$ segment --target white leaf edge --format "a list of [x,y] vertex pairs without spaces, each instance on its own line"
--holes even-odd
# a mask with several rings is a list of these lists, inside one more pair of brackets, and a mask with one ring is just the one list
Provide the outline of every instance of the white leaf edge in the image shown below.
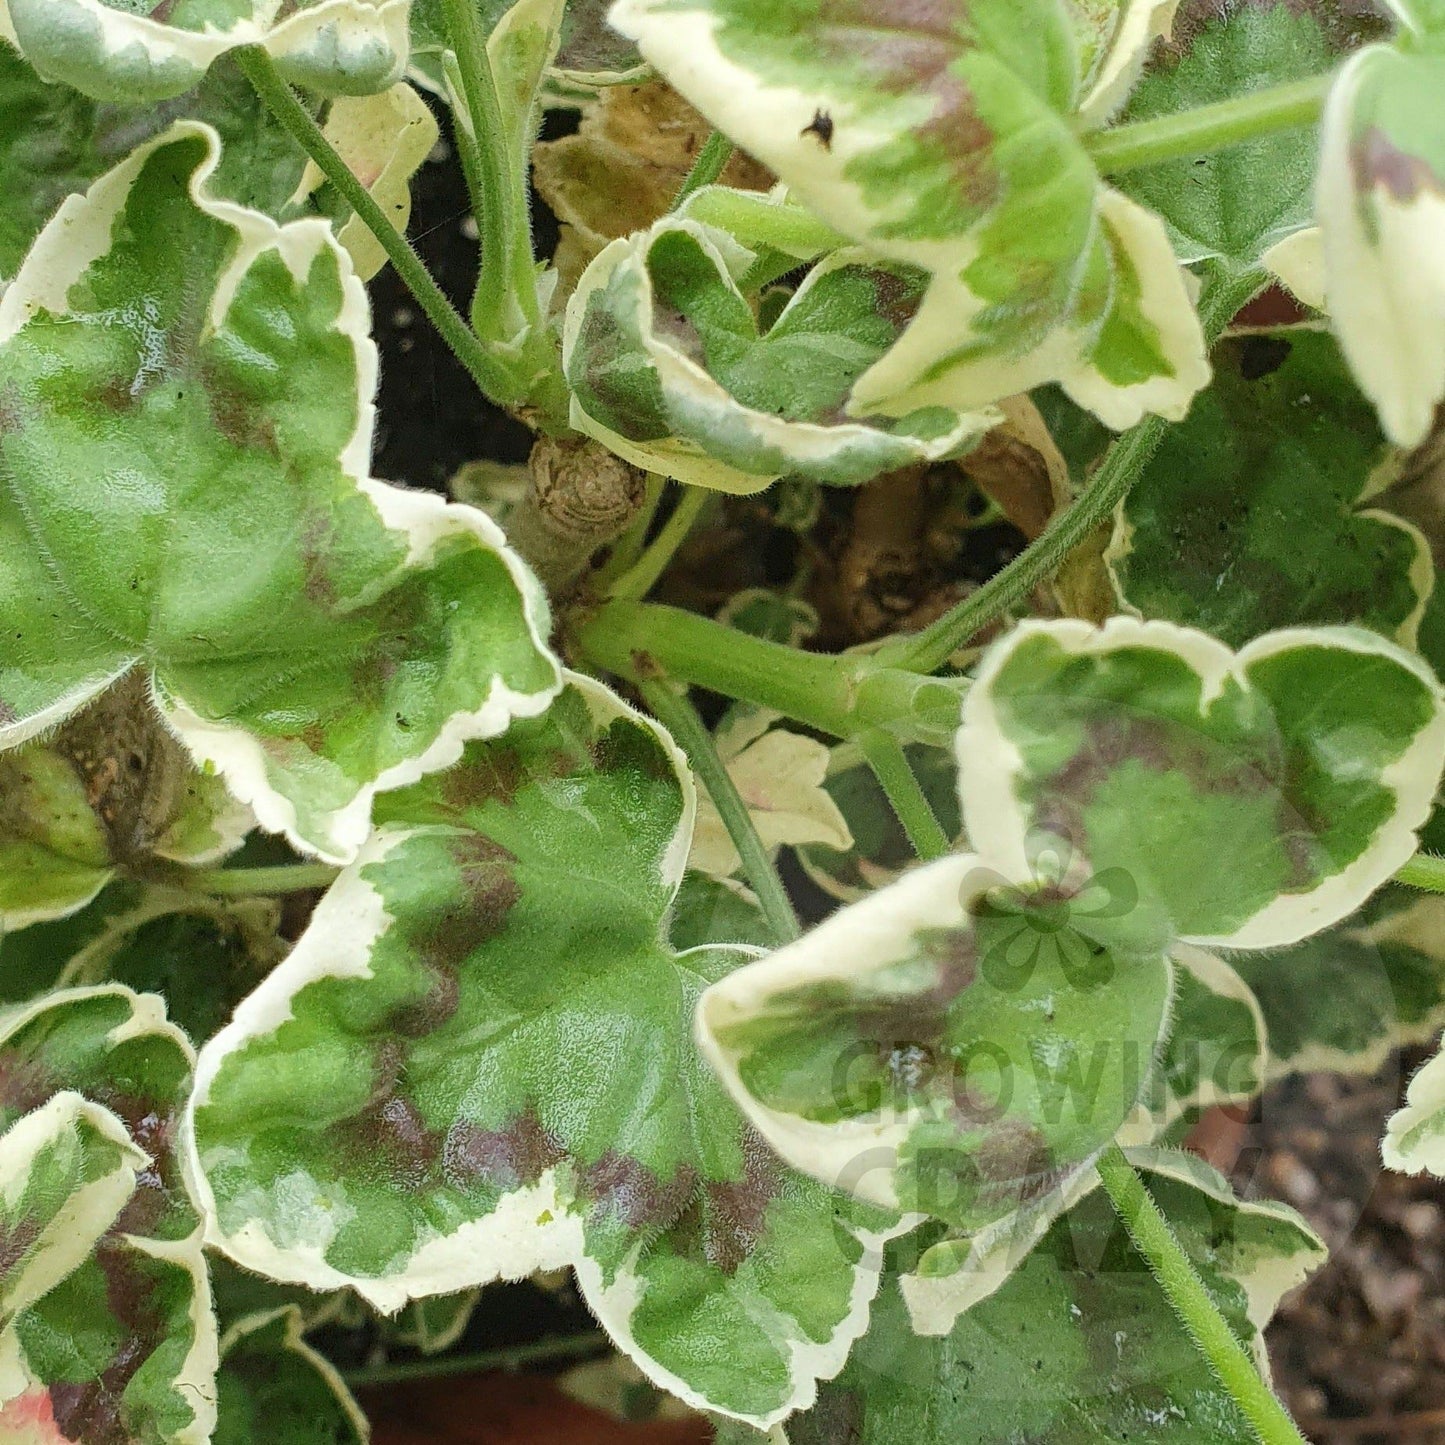
[[[345,75],[344,55],[384,46],[394,57],[389,78],[380,79],[379,90],[400,78],[410,52],[409,21],[411,0],[323,0],[275,24],[282,0],[254,0],[253,16],[223,30],[208,24],[203,30],[184,30],[140,13],[110,6],[102,0],[0,0],[0,37],[23,52],[41,75],[108,100],[159,101],[175,96],[197,83],[217,57],[239,46],[260,45],[285,71],[315,87],[333,69]],[[85,86],[67,64],[57,69],[44,54],[36,55],[20,39],[34,26],[39,31],[54,27],[73,54],[80,34],[98,44],[102,65],[113,59],[120,74],[140,69],[151,83]]]
[[1101,65],[1093,79],[1091,87],[1077,108],[1077,118],[1085,129],[1105,125],[1127,98],[1144,66],[1155,40],[1169,37],[1180,0],[1126,0]]
[[[887,142],[890,132],[875,119],[859,117],[843,89],[826,94],[767,84],[726,56],[714,39],[716,23],[700,0],[687,10],[658,0],[616,0],[608,18],[613,27],[637,43],[644,58],[717,127],[789,181],[795,195],[831,225],[853,238],[874,238],[878,251],[926,269],[934,277],[916,317],[892,350],[857,380],[849,414],[904,414],[923,405],[948,404],[965,413],[1055,379],[1072,398],[1117,431],[1134,425],[1147,410],[1178,421],[1211,375],[1199,322],[1162,221],[1101,183],[1099,213],[1134,262],[1141,286],[1140,306],[1176,364],[1177,374],[1123,387],[1111,385],[1081,357],[1080,335],[1066,327],[1055,330],[1041,347],[1016,359],[990,353],[974,363],[951,367],[936,382],[922,379],[934,362],[953,353],[984,305],[964,284],[960,276],[978,252],[973,232],[943,240],[877,242],[876,232],[889,215],[869,205],[851,173],[853,163]],[[1096,119],[1113,103],[1150,33],[1172,14],[1170,0],[1133,0],[1086,106]],[[818,145],[811,123],[820,108],[835,121],[829,146]],[[906,99],[900,101],[900,126],[917,121]]]
[[[742,405],[702,365],[659,336],[651,320],[653,291],[647,260],[654,242],[669,231],[689,234],[717,268],[719,282],[743,299],[736,282],[755,257],[725,231],[684,215],[668,215],[644,231],[609,242],[588,265],[568,301],[563,332],[563,371],[569,373],[590,299],[624,268],[632,272],[637,288],[635,313],[628,318],[663,392],[665,409],[680,421],[694,421],[701,432],[712,418],[724,418],[747,433],[760,448],[768,448],[816,470],[860,447],[894,455],[887,468],[942,459],[965,448],[1002,419],[993,412],[953,407],[946,393],[927,403],[958,411],[957,423],[943,435],[926,441],[891,435],[862,421],[833,423],[796,422]],[[681,435],[639,443],[618,434],[588,414],[574,392],[569,417],[570,424],[639,468],[688,484],[739,495],[756,494],[787,473],[783,469],[751,473],[708,454],[702,443]],[[790,308],[828,272],[866,260],[866,253],[852,248],[832,253],[812,269],[789,304]]]
[[78,1187],[45,1223],[28,1253],[29,1259],[17,1272],[0,1302],[0,1321],[8,1319],[35,1302],[79,1266],[114,1222],[135,1189],[137,1174],[151,1162],[148,1155],[134,1144],[124,1124],[112,1112],[71,1090],[58,1092],[44,1104],[15,1121],[0,1137],[0,1197],[8,1213],[19,1203],[38,1157],[49,1149],[70,1149],[81,1155],[86,1150],[85,1134],[115,1150],[115,1169]]
[[[209,310],[209,325],[220,326],[245,275],[262,254],[274,251],[298,280],[304,280],[315,257],[326,249],[335,254],[344,296],[334,328],[351,342],[357,366],[358,402],[356,426],[339,459],[343,471],[373,505],[384,525],[407,538],[408,552],[399,570],[424,569],[441,546],[458,536],[469,536],[503,561],[521,598],[532,645],[540,656],[549,659],[550,608],[542,587],[486,513],[430,493],[409,491],[370,478],[378,366],[366,291],[326,221],[313,217],[280,225],[260,212],[207,195],[206,184],[221,159],[221,140],[211,125],[183,120],[137,149],[83,193],[68,197],[45,227],[0,300],[0,346],[10,339],[41,309],[63,315],[71,286],[109,248],[112,228],[142,167],[155,151],[185,139],[201,139],[208,149],[187,188],[196,208],[235,231],[237,248],[219,277]],[[293,801],[271,784],[267,758],[259,740],[238,725],[201,717],[181,699],[165,694],[153,677],[151,695],[160,714],[199,767],[219,772],[240,804],[248,806],[261,828],[284,835],[297,850],[342,865],[354,858],[370,832],[371,808],[377,794],[410,784],[457,761],[467,740],[500,735],[513,719],[543,713],[561,689],[560,671],[554,684],[536,693],[515,692],[494,676],[488,696],[477,710],[453,715],[428,747],[361,785],[344,806],[303,819]],[[0,735],[0,746],[14,746],[63,719],[60,703]],[[140,659],[132,659],[125,669],[73,695],[72,712]]]
[[1299,647],[1330,648],[1390,659],[1425,684],[1435,702],[1433,717],[1378,779],[1396,798],[1397,808],[1359,858],[1306,894],[1280,895],[1229,934],[1182,936],[1181,941],[1209,948],[1257,949],[1292,944],[1345,918],[1415,854],[1418,830],[1428,820],[1445,759],[1445,698],[1428,664],[1379,635],[1357,627],[1291,627],[1267,633],[1236,652],[1206,633],[1165,622],[1115,616],[1099,627],[1074,619],[1023,621],[985,655],[964,701],[963,724],[957,736],[960,802],[967,835],[1012,876],[1027,877],[1029,822],[1015,795],[1015,782],[1023,767],[1021,755],[1004,734],[992,703],[991,684],[1019,647],[1037,636],[1048,636],[1066,656],[1102,657],[1127,647],[1167,651],[1190,665],[1201,679],[1201,702],[1208,706],[1229,679],[1249,691],[1248,668],[1255,663]]
[[1391,1170],[1412,1175],[1427,1172],[1437,1177],[1445,1177],[1445,1051],[1435,1053],[1412,1077],[1408,1086],[1405,1104],[1389,1117],[1381,1148],[1383,1163]]
[[975,360],[951,364],[930,380],[928,370],[957,349],[960,339],[986,306],[955,272],[936,272],[914,320],[891,350],[857,380],[850,409],[900,414],[951,395],[958,407],[979,407],[1055,380],[1072,400],[1117,432],[1136,425],[1147,412],[1178,422],[1187,414],[1194,395],[1208,384],[1212,373],[1188,281],[1159,218],[1119,192],[1101,184],[1098,196],[1099,218],[1134,267],[1139,283],[1138,311],[1155,327],[1162,349],[1175,367],[1174,376],[1158,375],[1125,386],[1108,381],[1086,355],[1086,334],[1066,324],[1056,327],[1038,348],[1013,356],[986,351]]
[[[1058,1219],[1101,1186],[1097,1170],[1089,1169],[1065,1190],[1051,1194],[1043,1207],[1020,1219],[1005,1220],[970,1239],[946,1240],[927,1253],[952,1247],[958,1255],[958,1267],[953,1273],[925,1275],[913,1271],[899,1280],[914,1330],[922,1336],[948,1335],[961,1315],[999,1290]],[[1262,1333],[1284,1295],[1304,1281],[1326,1259],[1328,1250],[1317,1234],[1296,1211],[1274,1200],[1246,1200],[1235,1195],[1227,1180],[1203,1160],[1179,1150],[1137,1147],[1123,1151],[1134,1168],[1188,1185],[1242,1214],[1289,1225],[1300,1233],[1302,1247],[1296,1254],[1279,1256],[1244,1275],[1230,1273],[1246,1293],[1248,1317],[1257,1334],[1249,1347],[1257,1365],[1268,1375],[1268,1360]]]
[[[358,1278],[335,1268],[323,1257],[337,1226],[326,1204],[296,1200],[295,1220],[305,1241],[289,1248],[278,1247],[254,1217],[233,1234],[223,1231],[196,1138],[195,1120],[226,1057],[251,1039],[271,1033],[291,1016],[291,1000],[303,987],[326,977],[367,977],[371,948],[392,923],[380,894],[361,874],[422,828],[383,826],[330,888],[293,951],[236,1010],[232,1020],[202,1048],[177,1144],[187,1182],[204,1215],[206,1243],[242,1266],[266,1277],[323,1291],[350,1287],[381,1312],[396,1312],[408,1301],[563,1267],[573,1267],[587,1304],[611,1338],[653,1382],[695,1407],[767,1428],[816,1399],[817,1381],[835,1376],[865,1326],[880,1281],[883,1245],[917,1221],[907,1218],[878,1231],[846,1226],[862,1246],[864,1263],[856,1264],[849,1308],[825,1341],[806,1339],[779,1315],[756,1322],[786,1349],[794,1384],[785,1398],[765,1415],[751,1416],[725,1409],[652,1359],[633,1339],[630,1320],[642,1296],[637,1276],[624,1265],[610,1282],[586,1252],[583,1222],[562,1197],[555,1168],[547,1170],[535,1185],[512,1192],[493,1213],[424,1243],[395,1275]],[[568,672],[564,682],[583,693],[595,719],[625,718],[654,732],[675,764],[684,798],[684,813],[658,868],[663,884],[675,890],[685,869],[696,809],[696,793],[685,755],[663,727],[592,679]],[[754,950],[735,950],[750,960]]]
[[1398,445],[1412,448],[1425,440],[1445,390],[1445,267],[1441,260],[1441,238],[1445,233],[1445,197],[1424,187],[1411,203],[1396,202],[1384,185],[1360,192],[1352,160],[1354,111],[1364,72],[1381,61],[1409,62],[1386,45],[1366,47],[1347,62],[1332,87],[1323,115],[1316,192],[1316,213],[1323,239],[1326,302],[1339,342],[1362,389],[1376,405],[1384,431]]
[[[959,853],[910,870],[888,886],[835,913],[798,940],[724,977],[704,991],[697,1008],[694,1025],[700,1050],[748,1120],[787,1163],[835,1189],[882,1208],[902,1209],[895,1182],[901,1152],[917,1125],[933,1116],[924,1106],[889,1107],[851,1119],[820,1124],[763,1104],[741,1079],[738,1056],[719,1037],[735,1022],[756,1017],[776,994],[818,983],[848,982],[908,955],[920,930],[966,926],[968,905],[1006,878],[991,856]],[[1160,1023],[1161,1039],[1172,1009],[1167,1005]]]

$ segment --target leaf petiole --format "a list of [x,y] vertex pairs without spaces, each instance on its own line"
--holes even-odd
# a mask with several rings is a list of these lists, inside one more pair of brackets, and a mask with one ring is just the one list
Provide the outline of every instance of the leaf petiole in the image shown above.
[[376,238],[409,291],[448,346],[485,394],[496,396],[507,389],[508,379],[438,286],[409,242],[394,226],[327,139],[318,124],[293,93],[265,51],[256,45],[236,49],[236,62],[270,112],[314,162]]
[[1100,131],[1085,138],[1085,144],[1097,167],[1106,176],[1224,149],[1276,131],[1316,124],[1335,77],[1329,73],[1302,80],[1256,90],[1221,102]]
[[938,821],[901,745],[891,732],[880,729],[859,734],[856,741],[895,812],[919,858],[928,861],[945,856],[953,847],[946,833]]
[[[896,638],[877,650],[876,659],[895,667],[929,673],[944,664],[953,653],[966,646],[986,625],[1008,611],[1057,570],[1069,552],[1110,517],[1127,496],[1162,439],[1169,422],[1151,414],[1115,440],[1087,487],[1051,521],[1041,535],[1026,549],[958,605],[915,634]],[[1237,312],[1267,283],[1267,275],[1257,270],[1235,271],[1211,262],[1198,309],[1207,344],[1217,340]]]
[[1303,1437],[1283,1406],[1265,1384],[1248,1353],[1228,1325],[1144,1183],[1117,1145],[1111,1145],[1096,1162],[1102,1184],[1138,1251],[1148,1265],[1185,1328],[1263,1445],[1306,1445]]
[[1425,853],[1418,853],[1395,872],[1394,881],[1425,891],[1436,893],[1445,893],[1445,858]]
[[654,678],[638,681],[639,692],[652,714],[672,733],[713,802],[742,861],[743,873],[758,899],[773,934],[781,945],[799,937],[802,932],[778,873],[753,824],[745,803],[717,752],[710,733],[684,691],[679,691],[669,680]]
[[326,863],[312,862],[248,868],[219,868],[188,871],[182,875],[184,882],[193,890],[220,896],[248,896],[280,894],[328,887],[341,870]]

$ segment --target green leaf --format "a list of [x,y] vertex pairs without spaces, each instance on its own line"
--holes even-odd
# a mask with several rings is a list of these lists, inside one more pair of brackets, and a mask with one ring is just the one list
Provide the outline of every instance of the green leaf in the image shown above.
[[1300,624],[1359,623],[1413,648],[1435,577],[1428,543],[1415,527],[1369,503],[1373,493],[1394,480],[1398,459],[1377,429],[1371,405],[1358,393],[1331,337],[1316,332],[1294,331],[1227,343],[1215,353],[1216,378],[1183,423],[1169,430],[1121,509],[1107,560],[1123,603],[1145,616],[1199,627],[1235,647],[1272,628]]
[[[1039,1445],[1092,1445],[1103,1440],[1141,1445],[1252,1445],[1256,1437],[1227,1392],[1214,1378],[1100,1190],[1076,1204],[997,1292],[962,1316],[941,1339],[915,1338],[902,1300],[895,1290],[880,1298],[874,1325],[839,1379],[824,1388],[818,1407],[788,1423],[790,1445],[833,1445],[847,1439],[872,1445],[1008,1445],[1024,1439]],[[1147,1185],[1237,1336],[1263,1360],[1260,1332],[1282,1294],[1323,1261],[1323,1246],[1297,1215],[1281,1206],[1236,1200],[1222,1178],[1188,1155],[1141,1157]]]
[[199,772],[151,708],[138,675],[133,674],[63,725],[51,741],[0,754],[0,929],[13,930],[66,915],[88,904],[122,868],[144,869],[152,859],[198,864],[217,861],[238,846],[253,824],[249,811],[234,801],[219,778]]
[[1231,961],[1254,992],[1267,1022],[1270,1078],[1325,1070],[1354,1074],[1373,1074],[1396,1048],[1430,1041],[1445,1021],[1445,899],[1403,888],[1385,889],[1356,917],[1290,948],[1266,954],[1237,954]]
[[0,1322],[7,1323],[75,1269],[104,1235],[135,1190],[137,1175],[150,1161],[132,1142],[123,1124],[112,1113],[72,1092],[61,1092],[11,1125],[0,1138],[0,1309]]
[[667,216],[648,230],[608,244],[587,269],[568,303],[563,364],[573,391],[572,424],[636,465],[693,484],[736,493],[755,492],[786,473],[838,484],[856,484],[903,465],[939,459],[966,449],[997,418],[965,412],[946,397],[897,419],[865,416],[849,421],[851,392],[859,377],[892,346],[916,313],[927,280],[916,268],[864,260],[857,251],[838,252],[816,266],[766,330],[738,286],[757,257],[726,233],[682,216]]
[[1201,333],[1164,229],[1158,219],[1100,181],[1081,134],[1104,120],[1127,88],[1146,47],[1173,7],[1148,0],[1074,7],[1057,0],[957,0],[921,9],[902,0],[853,0],[821,8],[814,0],[618,0],[610,19],[658,70],[718,127],[776,172],[800,200],[837,230],[890,261],[924,269],[931,281],[905,337],[856,381],[849,404],[852,414],[906,413],[947,396],[949,406],[971,409],[1054,379],[1114,428],[1130,426],[1149,410],[1177,419],[1209,375]]
[[[1136,123],[1248,95],[1254,91],[1326,73],[1362,38],[1377,38],[1385,28],[1378,18],[1338,0],[1312,0],[1304,5],[1284,0],[1186,0],[1176,13],[1169,39],[1159,42],[1121,120]],[[1318,139],[1312,127],[1297,127],[1268,134],[1213,153],[1154,165],[1125,175],[1117,182],[1121,191],[1163,217],[1182,261],[1220,257],[1252,266],[1268,248],[1310,223]]]
[[483,514],[368,479],[376,367],[363,289],[322,221],[283,224],[208,196],[205,181],[219,155],[211,128],[183,122],[61,207],[0,302],[0,531],[7,557],[0,602],[14,632],[0,667],[0,744],[17,745],[48,729],[136,667],[146,669],[161,716],[197,761],[215,768],[264,826],[329,859],[350,858],[368,833],[372,796],[456,760],[466,738],[499,733],[515,715],[540,711],[558,687],[541,591]]
[[976,856],[955,855],[922,868],[833,916],[798,941],[712,985],[698,1008],[699,1036],[707,1056],[759,1132],[793,1165],[880,1206],[921,1211],[969,1230],[980,1229],[1063,1185],[1112,1140],[1142,1095],[1166,1028],[1172,971],[1165,955],[1114,936],[1108,879],[1090,880],[1075,898],[1053,883],[1014,885]]
[[706,1408],[763,1423],[811,1399],[815,1378],[836,1371],[863,1325],[877,1278],[876,1243],[899,1225],[783,1168],[744,1124],[689,1042],[695,998],[737,955],[719,946],[674,953],[663,931],[687,854],[695,798],[682,757],[665,734],[594,683],[576,677],[543,719],[519,722],[503,741],[470,747],[460,765],[380,804],[383,828],[323,899],[304,938],[202,1052],[189,1127],[189,1152],[216,1246],[250,1269],[323,1289],[350,1285],[379,1308],[570,1263],[593,1312],[655,1382]]
[[42,76],[103,100],[134,103],[153,102],[176,96],[196,86],[216,59],[238,46],[261,45],[289,81],[329,94],[362,94],[384,89],[398,79],[408,57],[407,0],[302,0],[280,7],[271,0],[109,0],[0,0],[0,37],[14,43]]
[[221,1364],[215,1445],[251,1445],[262,1440],[280,1445],[364,1445],[370,1436],[366,1420],[334,1366],[304,1341],[301,1310],[288,1306],[242,1320],[228,1330],[221,1343]]
[[1071,621],[1021,624],[988,654],[967,697],[959,740],[960,790],[967,833],[1004,874],[1023,877],[1032,852],[1074,850],[1100,875],[1120,869],[1138,893],[1138,905],[1120,925],[1148,935],[1246,949],[1290,944],[1345,917],[1412,855],[1445,764],[1445,717],[1438,684],[1424,663],[1371,632],[1340,628],[1290,629],[1268,634],[1236,653],[1206,634],[1166,624],[1114,617],[1102,629]]
[[1176,983],[1167,1041],[1160,1057],[1144,1125],[1149,1143],[1160,1137],[1178,1119],[1198,1110],[1250,1100],[1265,1087],[1269,1058],[1267,1024],[1258,1000],[1236,969],[1212,953],[1180,943],[1172,951]]
[[674,901],[669,926],[669,937],[674,949],[680,954],[692,949],[718,944],[764,952],[774,944],[775,937],[755,895],[737,880],[716,878],[690,869],[684,876]]
[[1377,407],[1385,433],[1400,446],[1416,446],[1426,438],[1445,389],[1445,269],[1438,240],[1445,226],[1445,128],[1438,101],[1445,82],[1445,55],[1371,46],[1352,58],[1336,81],[1325,111],[1316,201],[1323,238],[1327,303],[1342,348],[1363,389]]
[[166,1020],[161,999],[114,986],[56,992],[0,1017],[0,1129],[10,1128],[49,1101],[77,1094],[118,1120],[141,1155],[132,1189],[109,1225],[89,1235],[87,1257],[14,1316],[0,1335],[0,1425],[11,1419],[49,1421],[65,1439],[154,1441],[161,1445],[204,1445],[214,1422],[217,1343],[199,1224],[173,1147],[180,1112],[189,1091],[192,1055],[184,1035]]

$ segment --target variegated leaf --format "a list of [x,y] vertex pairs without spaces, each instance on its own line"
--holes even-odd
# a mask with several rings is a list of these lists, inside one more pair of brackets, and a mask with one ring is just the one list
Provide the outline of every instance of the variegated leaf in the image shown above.
[[107,1231],[135,1191],[138,1173],[150,1165],[149,1157],[132,1142],[123,1123],[108,1110],[72,1091],[63,1091],[9,1126],[0,1138],[0,1325],[28,1307],[80,1265]]
[[[1230,1394],[1213,1375],[1101,1191],[1076,1200],[995,1291],[954,1320],[939,1319],[931,1341],[917,1340],[902,1299],[892,1290],[880,1299],[875,1324],[838,1380],[826,1387],[817,1408],[787,1424],[791,1445],[831,1445],[854,1438],[875,1445],[1008,1445],[1024,1439],[1044,1445],[1091,1445],[1100,1440],[1152,1445],[1199,1441],[1217,1445],[1251,1445],[1257,1437]],[[1265,1365],[1262,1332],[1281,1296],[1324,1261],[1324,1246],[1299,1216],[1279,1204],[1239,1201],[1222,1177],[1189,1155],[1141,1153],[1134,1158],[1150,1191],[1238,1339]]]
[[364,94],[384,89],[398,79],[408,57],[408,0],[138,0],[0,0],[0,38],[12,41],[41,75],[103,100],[134,103],[153,102],[179,95],[196,85],[216,59],[239,46],[260,45],[291,81],[328,94]]
[[1412,855],[1445,764],[1445,715],[1439,685],[1424,663],[1373,633],[1345,628],[1288,629],[1264,635],[1236,654],[1209,635],[1168,624],[1115,617],[1102,628],[1066,621],[1021,624],[986,656],[965,702],[959,749],[963,813],[969,837],[1010,877],[1025,876],[1031,853],[1052,847],[1073,850],[1101,877],[1118,869],[1138,895],[1129,922],[1147,934],[1233,948],[1272,947],[1294,942],[1349,915]]
[[0,1436],[7,1418],[49,1422],[61,1438],[109,1445],[145,1439],[161,1445],[205,1445],[215,1421],[216,1334],[198,1219],[173,1148],[179,1113],[189,1090],[192,1053],[182,1033],[166,1021],[162,1001],[115,985],[57,992],[0,1016],[0,1129],[56,1098],[77,1093],[124,1125],[139,1157],[132,1189],[74,1267],[14,1315],[0,1335]]
[[1385,433],[1400,446],[1423,442],[1445,389],[1445,139],[1438,97],[1445,82],[1445,56],[1436,49],[1403,50],[1381,45],[1367,48],[1349,62],[1334,85],[1325,114],[1315,209],[1323,235],[1328,310],[1345,354],[1366,394],[1376,404]]
[[1385,890],[1345,923],[1285,949],[1262,954],[1235,954],[1231,961],[1257,998],[1267,1025],[1269,1078],[1319,1071],[1353,1074],[1372,1074],[1401,1046],[1429,1042],[1445,1022],[1445,899],[1399,887]]
[[50,728],[136,667],[147,671],[161,715],[197,761],[214,767],[264,826],[329,859],[350,858],[368,833],[372,797],[455,760],[466,738],[497,733],[515,716],[543,709],[558,687],[541,591],[483,514],[369,479],[376,363],[363,289],[323,221],[277,225],[261,214],[207,196],[220,144],[211,128],[183,122],[61,207],[0,302],[0,451],[7,478],[0,519],[8,559],[0,599],[15,634],[0,665],[0,745],[15,746]]
[[195,864],[214,862],[236,848],[253,825],[249,810],[235,802],[219,777],[199,772],[156,714],[140,676],[134,673],[66,722],[50,740],[0,754],[0,930],[14,930],[69,914],[88,904],[120,870],[158,859]]
[[572,424],[636,465],[688,483],[740,494],[759,490],[786,473],[839,484],[855,484],[902,465],[945,457],[966,449],[997,418],[965,411],[948,395],[895,419],[862,415],[850,420],[850,398],[858,378],[892,346],[917,313],[926,280],[916,268],[871,260],[852,250],[837,252],[816,266],[766,330],[738,285],[757,257],[725,232],[683,216],[665,218],[643,233],[613,242],[590,264],[568,303],[563,363],[573,391]]
[[1062,1186],[1112,1140],[1144,1092],[1166,1030],[1173,975],[1165,954],[1130,940],[1104,878],[1072,895],[1055,883],[1014,884],[974,855],[957,855],[920,868],[832,917],[797,941],[714,984],[702,997],[697,1022],[704,1051],[756,1128],[794,1166],[878,1205],[924,1212],[970,1230],[981,1229]]
[[1236,647],[1273,628],[1303,624],[1359,623],[1413,648],[1436,575],[1429,544],[1417,528],[1372,501],[1399,473],[1399,456],[1378,431],[1372,407],[1357,390],[1332,338],[1319,332],[1295,330],[1225,342],[1215,353],[1216,378],[1183,423],[1168,431],[1120,510],[1106,560],[1123,604],[1143,616],[1197,627]]
[[303,940],[201,1054],[188,1145],[215,1244],[248,1268],[325,1289],[349,1284],[379,1308],[570,1263],[595,1314],[655,1382],[706,1408],[764,1424],[811,1400],[816,1378],[836,1371],[863,1325],[877,1280],[877,1243],[899,1225],[785,1169],[740,1119],[688,1040],[696,996],[738,958],[726,947],[674,952],[663,929],[686,860],[694,803],[684,761],[665,734],[595,684],[577,677],[543,719],[520,723],[500,742],[472,745],[459,765],[381,803],[385,825],[321,903]]
[[1202,335],[1164,229],[1156,218],[1101,183],[1080,133],[1103,120],[1124,96],[1150,41],[1168,23],[1170,0],[1078,6],[1047,0],[955,0],[922,9],[899,0],[856,0],[821,8],[811,0],[617,0],[611,21],[638,42],[643,55],[717,126],[776,172],[808,207],[850,238],[931,278],[906,334],[857,380],[848,403],[851,415],[900,414],[940,402],[967,410],[1054,379],[1116,429],[1152,410],[1177,419],[1209,375]]

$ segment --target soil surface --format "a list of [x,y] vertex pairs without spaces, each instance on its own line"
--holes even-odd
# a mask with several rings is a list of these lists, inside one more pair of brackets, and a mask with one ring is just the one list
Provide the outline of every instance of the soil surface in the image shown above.
[[1277,1385],[1308,1437],[1322,1445],[1353,1441],[1368,1445],[1445,1445],[1445,1182],[1425,1176],[1412,1178],[1384,1171],[1377,1148],[1387,1118],[1402,1101],[1404,1083],[1424,1057],[1414,1052],[1367,1079],[1314,1075],[1287,1081],[1264,1096],[1251,1120],[1234,1174],[1236,1187],[1252,1195],[1282,1199],[1305,1215],[1330,1247],[1330,1261],[1308,1284],[1284,1303],[1267,1335]]

